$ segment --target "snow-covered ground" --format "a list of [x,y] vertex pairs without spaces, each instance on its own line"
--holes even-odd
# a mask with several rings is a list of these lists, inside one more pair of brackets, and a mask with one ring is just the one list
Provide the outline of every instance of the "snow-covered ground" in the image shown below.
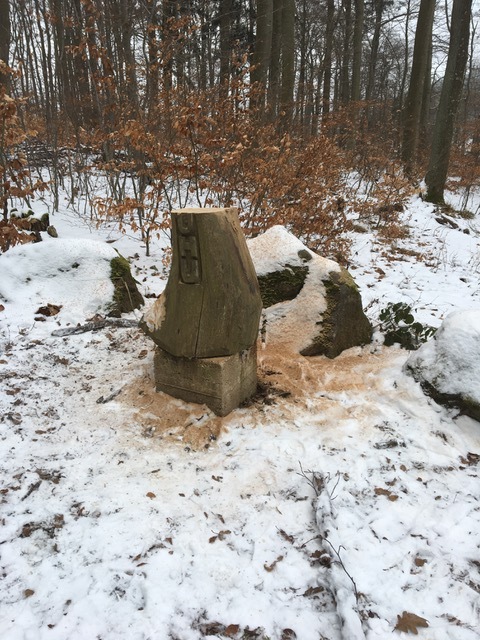
[[[220,419],[205,409],[154,392],[152,377],[153,343],[135,328],[107,327],[99,331],[61,337],[51,335],[55,329],[85,322],[109,292],[102,269],[67,268],[77,243],[48,238],[35,248],[37,263],[19,257],[26,249],[13,249],[0,260],[0,289],[9,293],[0,313],[0,637],[4,640],[196,640],[202,638],[252,638],[276,640],[384,640],[418,631],[418,637],[431,640],[472,640],[480,637],[480,423],[437,406],[402,369],[409,353],[377,344],[349,350],[333,361],[321,357],[306,359],[269,343],[258,353],[262,391],[252,404]],[[437,326],[451,310],[480,308],[480,247],[477,220],[455,219],[458,229],[437,222],[432,207],[414,199],[403,217],[411,233],[392,250],[373,233],[355,234],[351,268],[372,321],[389,301],[411,303],[419,320]],[[65,207],[51,219],[62,238],[115,241],[101,249],[106,259],[115,248],[130,259],[144,294],[159,294],[165,284],[159,244],[147,260],[138,240],[107,229],[95,230]],[[39,305],[61,305],[59,314],[35,321]],[[65,268],[54,279],[49,271],[49,254]]]

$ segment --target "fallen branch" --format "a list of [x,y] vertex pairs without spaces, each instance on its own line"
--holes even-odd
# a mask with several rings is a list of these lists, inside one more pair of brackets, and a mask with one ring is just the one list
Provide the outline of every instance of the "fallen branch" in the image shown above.
[[55,330],[51,333],[52,336],[57,337],[61,337],[93,331],[97,331],[108,326],[112,326],[124,328],[129,328],[138,327],[138,321],[136,320],[117,318],[107,318],[101,320],[88,322],[82,325],[77,325],[74,327],[68,327]]
[[107,396],[106,397],[102,396],[99,397],[96,401],[97,404],[104,404],[111,401],[112,400],[118,396],[121,392],[123,388],[122,386],[121,388],[114,391]]
[[[335,598],[337,613],[341,622],[343,640],[365,640],[365,635],[359,610],[359,597],[356,583],[347,569],[343,560],[340,555],[340,551],[343,547],[338,541],[339,534],[336,528],[336,520],[332,505],[341,475],[336,474],[336,478],[332,478],[329,473],[325,474],[304,470],[300,464],[300,474],[312,488],[316,496],[314,501],[315,517],[319,534],[318,538],[322,548],[322,552],[332,560],[326,573],[329,586]],[[331,542],[332,538],[335,544]]]

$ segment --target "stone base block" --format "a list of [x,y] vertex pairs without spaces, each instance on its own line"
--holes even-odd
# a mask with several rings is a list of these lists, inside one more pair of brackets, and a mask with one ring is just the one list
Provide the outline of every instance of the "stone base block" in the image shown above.
[[190,359],[174,356],[158,347],[155,352],[154,363],[156,390],[164,392],[174,397],[190,402],[205,404],[218,416],[225,416],[256,392],[257,380],[257,368],[256,345],[247,350],[230,356],[207,358],[196,358]]

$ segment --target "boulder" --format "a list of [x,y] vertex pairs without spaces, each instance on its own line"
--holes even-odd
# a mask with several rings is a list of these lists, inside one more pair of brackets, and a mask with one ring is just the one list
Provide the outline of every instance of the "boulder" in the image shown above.
[[109,244],[88,239],[65,238],[56,240],[48,239],[40,243],[15,246],[0,256],[0,300],[5,303],[6,310],[4,316],[11,313],[28,325],[38,309],[47,306],[56,306],[61,309],[56,317],[63,323],[77,324],[94,315],[101,314],[118,315],[137,307],[143,302],[131,274],[128,261],[119,255]]
[[324,355],[332,359],[346,349],[371,342],[372,326],[363,311],[360,293],[350,273],[337,263],[322,257],[310,250],[298,239],[281,226],[274,226],[263,234],[247,242],[257,274],[264,310],[264,324],[263,329],[267,343],[276,343],[307,356]]
[[110,261],[111,271],[110,277],[114,286],[114,290],[113,299],[109,309],[108,316],[113,317],[119,317],[124,313],[130,312],[138,308],[144,304],[144,300],[137,288],[135,279],[133,277],[130,270],[130,265],[127,259],[119,254]]
[[432,339],[424,344],[410,356],[405,365],[405,370],[417,380],[427,394],[440,404],[458,408],[462,413],[480,421],[480,310],[454,312],[446,318]]

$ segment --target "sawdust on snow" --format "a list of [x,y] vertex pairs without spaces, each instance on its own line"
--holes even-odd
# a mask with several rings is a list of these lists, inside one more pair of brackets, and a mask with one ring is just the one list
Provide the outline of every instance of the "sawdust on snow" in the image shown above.
[[[266,410],[275,412],[284,419],[293,419],[301,409],[311,412],[313,408],[317,412],[344,418],[349,411],[338,402],[338,394],[346,392],[361,396],[377,386],[381,386],[383,368],[390,366],[400,356],[398,351],[385,348],[352,348],[332,360],[323,356],[305,357],[274,344],[258,350],[258,393],[249,401],[226,417],[215,416],[205,405],[187,403],[155,390],[153,370],[153,357],[147,371],[124,390],[122,401],[133,408],[135,419],[141,427],[145,435],[157,439],[166,439],[196,450],[207,448],[223,434],[227,433],[232,423],[237,422],[239,417],[251,427],[261,427]],[[320,427],[325,421],[319,420]]]

